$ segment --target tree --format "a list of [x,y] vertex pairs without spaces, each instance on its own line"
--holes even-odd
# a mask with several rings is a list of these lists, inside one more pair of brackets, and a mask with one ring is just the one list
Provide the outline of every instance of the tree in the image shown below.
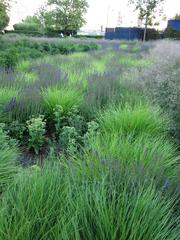
[[5,0],[0,0],[0,31],[4,30],[4,29],[8,24],[10,19],[9,18],[8,14],[9,6],[9,2]]
[[174,20],[180,20],[180,13],[178,14],[176,14],[174,18]]
[[84,15],[87,11],[88,5],[87,0],[48,0],[47,7],[43,9],[42,8],[40,12],[41,17],[39,18],[43,19],[43,25],[45,25],[46,29],[64,33],[66,35],[72,34],[78,31],[86,22],[84,16]]
[[156,15],[159,10],[159,14],[162,14],[161,4],[165,1],[163,0],[129,0],[129,3],[135,5],[135,10],[139,11],[139,16],[140,20],[144,21],[144,25],[145,25],[144,29],[144,33],[143,40],[144,42],[146,40],[146,36],[147,30],[148,25],[152,26],[153,22],[154,19],[155,21],[155,13]]
[[39,20],[38,16],[34,15],[35,16],[27,16],[23,21],[23,23],[27,24],[38,25],[40,26],[41,25],[40,18]]

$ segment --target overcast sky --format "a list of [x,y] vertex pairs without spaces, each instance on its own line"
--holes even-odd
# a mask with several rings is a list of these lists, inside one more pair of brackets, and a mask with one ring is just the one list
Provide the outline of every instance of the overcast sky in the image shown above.
[[[133,11],[132,7],[128,6],[128,0],[88,0],[90,6],[88,12],[86,16],[87,22],[86,26],[82,27],[85,29],[96,29],[96,30],[101,28],[101,26],[106,27],[107,25],[113,27],[117,26],[118,22],[121,20],[123,26],[137,26],[137,16]],[[16,0],[16,3],[14,3],[11,12],[11,19],[10,26],[22,20],[28,15],[32,15],[36,12],[39,7],[45,3],[45,0]],[[168,18],[172,18],[176,13],[180,12],[180,0],[165,0],[164,8],[164,12]],[[166,22],[161,22],[161,28],[166,27]]]

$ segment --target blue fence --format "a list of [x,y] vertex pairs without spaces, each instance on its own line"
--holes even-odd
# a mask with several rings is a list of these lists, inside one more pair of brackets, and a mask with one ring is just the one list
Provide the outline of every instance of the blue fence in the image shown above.
[[107,39],[111,39],[111,40],[115,39],[130,40],[136,40],[134,39],[142,40],[143,34],[143,29],[141,28],[133,28],[117,27],[119,28],[115,28],[114,31],[109,31],[107,28],[106,31],[105,38]]
[[179,30],[180,32],[180,20],[169,20],[168,23],[168,28],[171,28],[175,30]]

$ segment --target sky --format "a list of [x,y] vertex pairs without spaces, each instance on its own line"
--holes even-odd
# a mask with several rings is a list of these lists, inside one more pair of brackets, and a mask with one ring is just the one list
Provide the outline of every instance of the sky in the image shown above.
[[[89,4],[89,8],[85,18],[87,22],[83,29],[100,30],[102,25],[105,29],[105,27],[115,27],[121,24],[121,26],[137,26],[137,13],[134,12],[132,6],[128,6],[128,0],[88,0]],[[45,3],[45,0],[16,0],[12,7],[11,13],[11,17],[10,26],[11,26],[15,23],[19,22],[23,19],[28,15],[33,15],[37,10],[41,6]],[[180,13],[180,0],[165,0],[164,8],[164,12],[168,19],[173,17],[176,13]],[[166,20],[160,24],[160,28],[165,28],[167,24]]]

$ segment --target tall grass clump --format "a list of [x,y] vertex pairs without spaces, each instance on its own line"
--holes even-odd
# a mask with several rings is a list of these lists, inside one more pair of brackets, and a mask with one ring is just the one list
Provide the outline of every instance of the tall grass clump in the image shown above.
[[120,64],[128,67],[141,67],[139,68],[150,66],[152,64],[152,60],[147,58],[135,58],[131,56],[121,56],[120,60],[119,61]]
[[17,147],[14,141],[10,140],[7,134],[4,130],[4,125],[2,124],[0,124],[0,194],[5,190],[10,183],[17,172],[18,169],[16,160],[18,155]]
[[1,122],[3,122],[7,119],[7,115],[9,103],[14,102],[17,100],[18,96],[18,90],[14,88],[10,88],[4,87],[5,88],[0,88],[0,116]]
[[31,84],[25,87],[21,90],[19,94],[18,99],[13,99],[9,102],[7,106],[8,120],[10,122],[16,120],[14,121],[18,121],[22,123],[25,123],[32,115],[37,116],[42,113],[42,98],[39,90],[36,86]]
[[80,209],[79,224],[79,232],[78,239],[112,239],[114,240],[119,239],[123,240],[132,239],[132,240],[137,239],[142,240],[146,239],[150,240],[161,239],[175,240],[178,235],[178,229],[174,227],[173,229],[174,222],[171,211],[172,202],[163,200],[160,194],[157,194],[151,183],[148,187],[140,186],[133,190],[134,186],[130,184],[126,178],[127,183],[123,184],[117,180],[117,183],[112,184],[102,179],[102,183],[94,181],[90,185],[85,185],[83,191],[79,194],[78,203]]
[[164,177],[175,177],[180,159],[176,150],[177,150],[175,146],[163,137],[155,136],[150,136],[146,134],[141,134],[134,137],[133,133],[129,134],[126,136],[116,133],[108,133],[102,135],[100,134],[90,139],[87,145],[90,148],[84,150],[83,158],[88,165],[96,165],[100,163],[106,166],[111,165],[116,165],[118,169],[123,166],[124,168],[131,169],[134,165],[142,170],[143,174],[147,174],[157,178],[161,176]]
[[30,64],[31,66],[30,61],[24,61],[26,60],[22,61],[17,65],[16,70],[20,73],[28,73],[30,70]]
[[18,90],[14,88],[0,88],[0,108],[4,107],[6,103],[7,104],[13,97],[17,97],[18,95]]
[[42,172],[39,167],[33,167],[21,173],[13,185],[6,193],[2,201],[0,219],[0,239],[28,240],[32,239],[69,239],[68,237],[72,236],[74,231],[73,228],[73,211],[70,216],[71,207],[69,204],[70,196],[70,183],[60,169],[54,167],[42,170]]
[[102,131],[112,133],[117,133],[117,132],[125,134],[130,134],[134,133],[136,135],[143,133],[147,133],[147,134],[156,136],[160,134],[164,134],[166,131],[168,127],[168,122],[169,122],[168,118],[162,115],[158,107],[153,107],[147,104],[137,104],[133,106],[129,106],[127,103],[123,109],[121,106],[115,107],[113,106],[108,109],[104,111],[100,114],[100,125],[102,129]]
[[69,88],[59,88],[59,89],[55,87],[56,88],[50,88],[42,90],[42,95],[44,108],[45,110],[48,114],[52,114],[56,106],[58,105],[62,106],[64,113],[66,113],[71,110],[73,106],[80,106],[82,102],[82,95],[78,90]]
[[171,209],[173,201],[164,199],[161,194],[156,192],[152,183],[141,185],[131,177],[122,173],[111,177],[102,176],[91,181],[77,175],[72,166],[68,169],[56,166],[49,168],[46,167],[41,170],[37,167],[32,168],[22,173],[4,195],[0,204],[1,211],[0,214],[0,238],[6,240],[21,240],[47,239],[51,240],[56,239],[85,239],[89,240],[94,239],[118,239],[125,240],[129,239],[150,240],[176,240],[178,236],[178,230],[176,226],[176,219],[173,219]]

